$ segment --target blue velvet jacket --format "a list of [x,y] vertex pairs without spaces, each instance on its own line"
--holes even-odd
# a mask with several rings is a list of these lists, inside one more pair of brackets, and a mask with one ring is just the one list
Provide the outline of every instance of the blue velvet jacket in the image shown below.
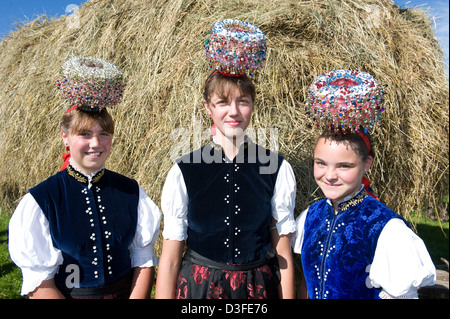
[[319,299],[377,299],[380,291],[365,283],[369,274],[369,267],[372,263],[379,235],[388,221],[394,218],[401,218],[381,202],[370,196],[363,188],[356,196],[338,205],[338,214],[335,215],[333,207],[324,199],[313,204],[309,207],[305,222],[305,231],[301,254],[302,265],[310,298]]
[[184,179],[189,199],[188,208],[188,230],[187,247],[207,258],[218,262],[236,264],[246,263],[265,258],[271,248],[270,233],[270,224],[272,217],[271,201],[274,191],[278,171],[283,159],[280,155],[273,153],[251,142],[242,145],[240,151],[233,161],[228,160],[225,156],[221,147],[211,142],[198,150],[179,159],[178,163]]
[[71,288],[71,284],[77,284],[81,287],[95,287],[109,284],[131,271],[131,261],[128,247],[135,235],[137,222],[137,211],[139,196],[139,188],[137,182],[114,172],[104,169],[98,172],[91,180],[92,186],[88,188],[88,179],[70,165],[64,170],[59,172],[33,188],[29,190],[47,218],[54,247],[62,251],[63,263],[55,277],[55,284],[61,288]]

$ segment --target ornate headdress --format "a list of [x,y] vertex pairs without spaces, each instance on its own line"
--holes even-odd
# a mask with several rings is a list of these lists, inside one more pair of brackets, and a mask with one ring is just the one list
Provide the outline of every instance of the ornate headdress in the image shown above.
[[332,133],[335,132],[347,133],[352,132],[357,132],[362,128],[367,130],[380,125],[381,114],[384,110],[383,106],[385,91],[369,73],[361,72],[357,70],[352,70],[338,69],[317,77],[308,89],[308,102],[306,106],[306,113],[316,121],[317,126],[327,130]]
[[[316,126],[327,130],[331,133],[340,133],[344,134],[353,133],[359,134],[370,153],[372,148],[369,139],[365,133],[374,127],[380,125],[381,113],[385,110],[383,106],[385,91],[370,74],[356,70],[338,69],[317,77],[308,89],[308,102],[306,108],[306,113],[316,121]],[[362,182],[368,194],[378,199],[373,193],[370,187],[370,182],[364,175]]]
[[121,101],[124,89],[124,85],[121,71],[113,64],[103,59],[90,57],[78,57],[74,56],[63,63],[60,72],[60,79],[58,79],[56,84],[61,91],[65,99],[70,103],[70,107],[67,112],[75,108],[79,108],[85,111],[101,111],[103,108],[117,104]]
[[226,20],[215,22],[210,30],[209,36],[205,41],[205,54],[209,61],[210,68],[229,76],[239,76],[247,72],[252,77],[263,65],[266,59],[266,39],[264,33],[257,27],[252,24],[238,20],[226,19]]
[[[63,96],[69,104],[69,108],[65,111],[68,113],[74,109],[79,109],[90,112],[99,112],[106,107],[116,105],[121,101],[124,89],[124,85],[121,71],[113,64],[103,59],[90,57],[79,57],[73,56],[64,62],[60,70],[60,77],[57,81],[56,85],[60,89]],[[63,154],[64,163],[61,170],[64,170],[67,166],[71,157],[70,152]]]

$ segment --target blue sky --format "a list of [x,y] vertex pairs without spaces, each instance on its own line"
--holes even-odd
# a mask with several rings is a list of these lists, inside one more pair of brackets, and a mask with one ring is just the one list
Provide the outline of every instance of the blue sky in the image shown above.
[[[49,17],[56,17],[70,13],[70,5],[80,5],[88,1],[72,0],[0,0],[0,39],[6,35],[10,30],[14,29],[13,24],[22,21],[26,21],[35,18],[41,14],[44,14]],[[395,0],[393,1],[403,8],[414,6],[419,6],[430,11],[431,15],[436,18],[436,24],[435,31],[440,43],[444,50],[447,64],[449,55],[449,0]]]
[[14,29],[13,24],[22,21],[32,20],[42,14],[44,14],[49,17],[57,17],[66,14],[66,8],[71,4],[79,5],[88,1],[83,1],[75,0],[0,0],[0,38],[4,37],[10,30]]
[[428,10],[430,12],[431,16],[435,17],[435,34],[438,39],[440,44],[444,51],[445,60],[447,65],[447,70],[448,72],[449,56],[449,0],[394,0],[400,7],[405,8],[415,6]]

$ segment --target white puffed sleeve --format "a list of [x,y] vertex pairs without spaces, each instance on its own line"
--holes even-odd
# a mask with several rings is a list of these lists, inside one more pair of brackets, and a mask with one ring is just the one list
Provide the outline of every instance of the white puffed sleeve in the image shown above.
[[423,241],[400,219],[394,218],[387,223],[383,229],[379,237],[372,265],[370,267],[369,278],[372,285],[383,290],[380,296],[386,298],[390,297],[401,298],[417,298],[417,287],[432,285],[436,282],[436,270],[434,265]]
[[296,222],[296,233],[292,236],[291,241],[291,245],[293,249],[294,253],[301,254],[302,246],[304,238],[304,226],[306,218],[308,212],[308,208],[307,208],[298,216],[295,222]]
[[187,221],[188,203],[189,200],[186,187],[182,173],[178,165],[176,163],[170,170],[167,176],[163,189],[161,199],[161,206],[164,216],[164,224],[163,237],[166,239],[182,241],[187,240],[188,219]]
[[294,215],[296,192],[296,182],[294,173],[290,164],[285,160],[283,160],[278,173],[273,195],[271,201],[273,218],[277,221],[276,226],[279,235],[284,235],[296,232],[296,227]]
[[131,259],[131,267],[152,267],[158,265],[158,259],[154,249],[154,245],[160,232],[160,228],[161,214],[160,210],[155,203],[151,200],[143,189],[139,185],[139,193],[138,216],[136,232],[135,236],[129,247]]
[[55,248],[52,241],[48,221],[37,203],[31,194],[27,193],[20,202],[10,220],[9,225],[9,250],[11,258],[16,265],[22,269],[23,280],[21,294],[25,295],[33,291],[45,280],[53,278],[59,267],[63,263],[63,259],[61,251]]

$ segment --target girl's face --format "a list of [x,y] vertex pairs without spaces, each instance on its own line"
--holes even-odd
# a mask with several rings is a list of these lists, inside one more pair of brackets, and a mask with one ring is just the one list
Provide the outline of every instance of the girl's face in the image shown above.
[[316,182],[323,192],[326,197],[331,200],[332,204],[336,208],[338,202],[343,200],[346,196],[353,196],[361,187],[362,178],[365,171],[369,170],[374,159],[370,156],[364,161],[352,148],[347,142],[338,142],[329,140],[324,138],[320,138],[317,143],[314,155],[314,175]]
[[74,167],[89,175],[102,168],[110,153],[112,142],[112,135],[103,130],[100,124],[96,123],[88,129],[80,131],[79,133],[71,133],[67,134],[61,131],[61,135],[65,143],[69,148],[71,155],[71,162]]
[[236,87],[230,90],[229,95],[227,99],[223,99],[217,94],[212,94],[209,103],[204,100],[204,105],[207,111],[211,116],[213,121],[216,126],[217,131],[216,135],[223,136],[229,138],[238,138],[243,137],[250,122],[253,109],[253,101],[250,95],[242,95],[239,89]]

